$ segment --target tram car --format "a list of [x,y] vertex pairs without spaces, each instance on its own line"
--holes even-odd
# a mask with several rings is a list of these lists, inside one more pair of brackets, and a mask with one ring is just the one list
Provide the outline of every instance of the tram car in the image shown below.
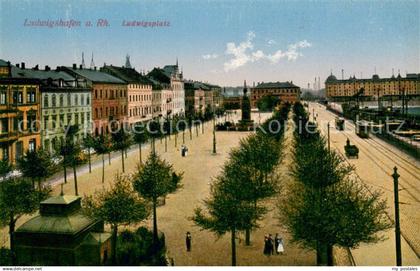
[[344,125],[345,121],[344,118],[340,117],[336,117],[335,120],[335,126],[337,130],[344,130]]
[[371,124],[368,122],[363,120],[361,121],[357,121],[355,127],[355,131],[358,136],[362,138],[369,138],[370,128]]

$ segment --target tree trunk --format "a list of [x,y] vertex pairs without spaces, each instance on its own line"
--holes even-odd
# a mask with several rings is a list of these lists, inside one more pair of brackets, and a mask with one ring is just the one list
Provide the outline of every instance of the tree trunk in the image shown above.
[[117,241],[118,227],[117,225],[113,225],[112,228],[112,232],[111,249],[111,259],[112,265],[116,266],[116,255]]
[[104,183],[104,179],[105,171],[104,173],[105,165],[105,158],[103,153],[102,156],[102,183]]
[[154,198],[153,201],[153,243],[157,248],[158,240],[158,235],[157,218],[157,211],[156,213],[157,205],[157,198]]
[[139,148],[139,159],[141,165],[142,163],[142,151],[141,150],[142,144],[140,144],[142,143],[138,144]]
[[204,122],[201,123],[202,129],[202,134],[204,134]]
[[36,189],[35,185],[35,181],[34,178],[31,178],[32,184],[33,189],[35,190]]
[[111,165],[111,152],[109,152],[108,155],[109,165]]
[[182,139],[184,145],[185,143],[185,130],[183,130]]
[[88,151],[88,155],[89,169],[89,173],[91,173],[91,158],[90,147]]
[[122,171],[124,174],[125,170],[124,155],[124,149],[121,150],[122,158]]
[[317,246],[317,265],[320,266],[324,266],[328,265],[328,246],[318,241]]
[[192,140],[192,128],[190,126],[189,130],[190,134],[190,140]]
[[250,246],[250,241],[251,231],[250,229],[246,229],[245,232],[245,242],[246,246]]
[[75,195],[78,196],[78,189],[77,178],[76,165],[71,166],[73,167],[74,180],[75,190]]
[[231,253],[232,255],[231,254],[232,262],[232,266],[236,266],[236,234],[235,229],[232,229],[231,232],[231,247],[232,251]]
[[64,176],[64,182],[67,183],[67,175],[66,166],[67,165],[63,164]]
[[15,248],[14,245],[15,244],[14,240],[14,236],[15,226],[16,220],[15,220],[13,215],[10,216],[9,225],[9,229],[10,247],[12,260],[12,264],[16,264],[15,252]]
[[328,266],[334,266],[333,255],[333,246],[331,245],[327,245],[327,262]]
[[167,152],[167,136],[165,136],[165,152]]

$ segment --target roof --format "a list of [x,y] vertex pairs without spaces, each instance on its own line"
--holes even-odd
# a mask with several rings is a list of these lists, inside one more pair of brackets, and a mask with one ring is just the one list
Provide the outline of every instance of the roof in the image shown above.
[[43,80],[51,78],[51,79],[56,80],[61,79],[70,81],[71,80],[75,80],[75,78],[69,74],[65,72],[61,71],[51,70],[47,71],[45,70],[23,69],[12,66],[11,72],[12,76],[12,77],[19,78],[33,78]]
[[295,85],[291,82],[268,82],[266,83],[262,83],[258,84],[256,87],[252,87],[255,89],[264,88],[299,88],[299,87]]
[[98,245],[98,243],[103,243],[107,241],[111,238],[111,234],[110,233],[106,233],[90,232],[86,237],[83,242],[83,244],[92,245]]
[[391,77],[387,78],[380,78],[378,74],[373,74],[372,78],[367,78],[359,79],[354,76],[350,76],[350,78],[348,79],[338,79],[333,75],[332,74],[328,77],[327,78],[325,82],[328,83],[344,83],[365,82],[373,82],[371,81],[380,82],[386,82],[391,80],[394,81],[403,80],[401,81],[408,80],[420,80],[420,74],[412,73],[408,73],[407,72],[406,77],[402,77],[399,73],[397,76],[392,75]]
[[107,73],[96,70],[86,69],[74,69],[71,67],[64,67],[67,69],[89,80],[89,81],[103,83],[109,83],[124,84],[126,83],[122,80],[114,76]]
[[177,73],[178,73],[178,65],[167,65],[162,68],[164,69],[162,69],[166,76],[171,77],[172,74]]
[[64,196],[59,196],[51,197],[41,202],[41,204],[62,204],[66,205],[71,203],[79,199],[81,197],[70,195],[62,195]]
[[79,213],[74,213],[66,216],[43,216],[39,215],[31,219],[18,228],[16,232],[44,233],[69,234],[75,234],[91,225],[92,224],[98,222],[94,219]]
[[100,70],[102,71],[110,74],[128,83],[134,83],[149,84],[151,85],[152,83],[147,77],[142,75],[135,70],[134,68],[130,68],[113,66],[109,66],[105,66]]
[[3,67],[7,67],[8,66],[8,62],[4,61],[5,60],[0,59],[0,66]]

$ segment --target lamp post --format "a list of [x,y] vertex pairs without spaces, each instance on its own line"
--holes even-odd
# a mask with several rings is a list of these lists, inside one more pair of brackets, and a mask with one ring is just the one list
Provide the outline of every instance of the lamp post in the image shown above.
[[394,167],[394,173],[392,174],[394,185],[394,196],[395,216],[395,229],[396,249],[396,263],[397,267],[402,265],[401,246],[400,225],[399,214],[399,209],[398,180],[400,176],[397,171],[397,167]]
[[212,113],[213,117],[213,152],[211,153],[216,154],[216,142],[215,127],[215,115],[214,104],[214,100],[212,105],[213,111],[213,115]]

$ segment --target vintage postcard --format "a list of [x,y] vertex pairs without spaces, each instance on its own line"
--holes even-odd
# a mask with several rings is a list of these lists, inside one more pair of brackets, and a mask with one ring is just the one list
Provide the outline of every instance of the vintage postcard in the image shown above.
[[201,1],[179,0],[0,0],[0,270],[91,270],[159,266],[226,267],[239,266],[313,269],[317,267],[386,270],[419,270],[420,261],[420,2],[416,0],[385,1],[373,0],[205,0]]

